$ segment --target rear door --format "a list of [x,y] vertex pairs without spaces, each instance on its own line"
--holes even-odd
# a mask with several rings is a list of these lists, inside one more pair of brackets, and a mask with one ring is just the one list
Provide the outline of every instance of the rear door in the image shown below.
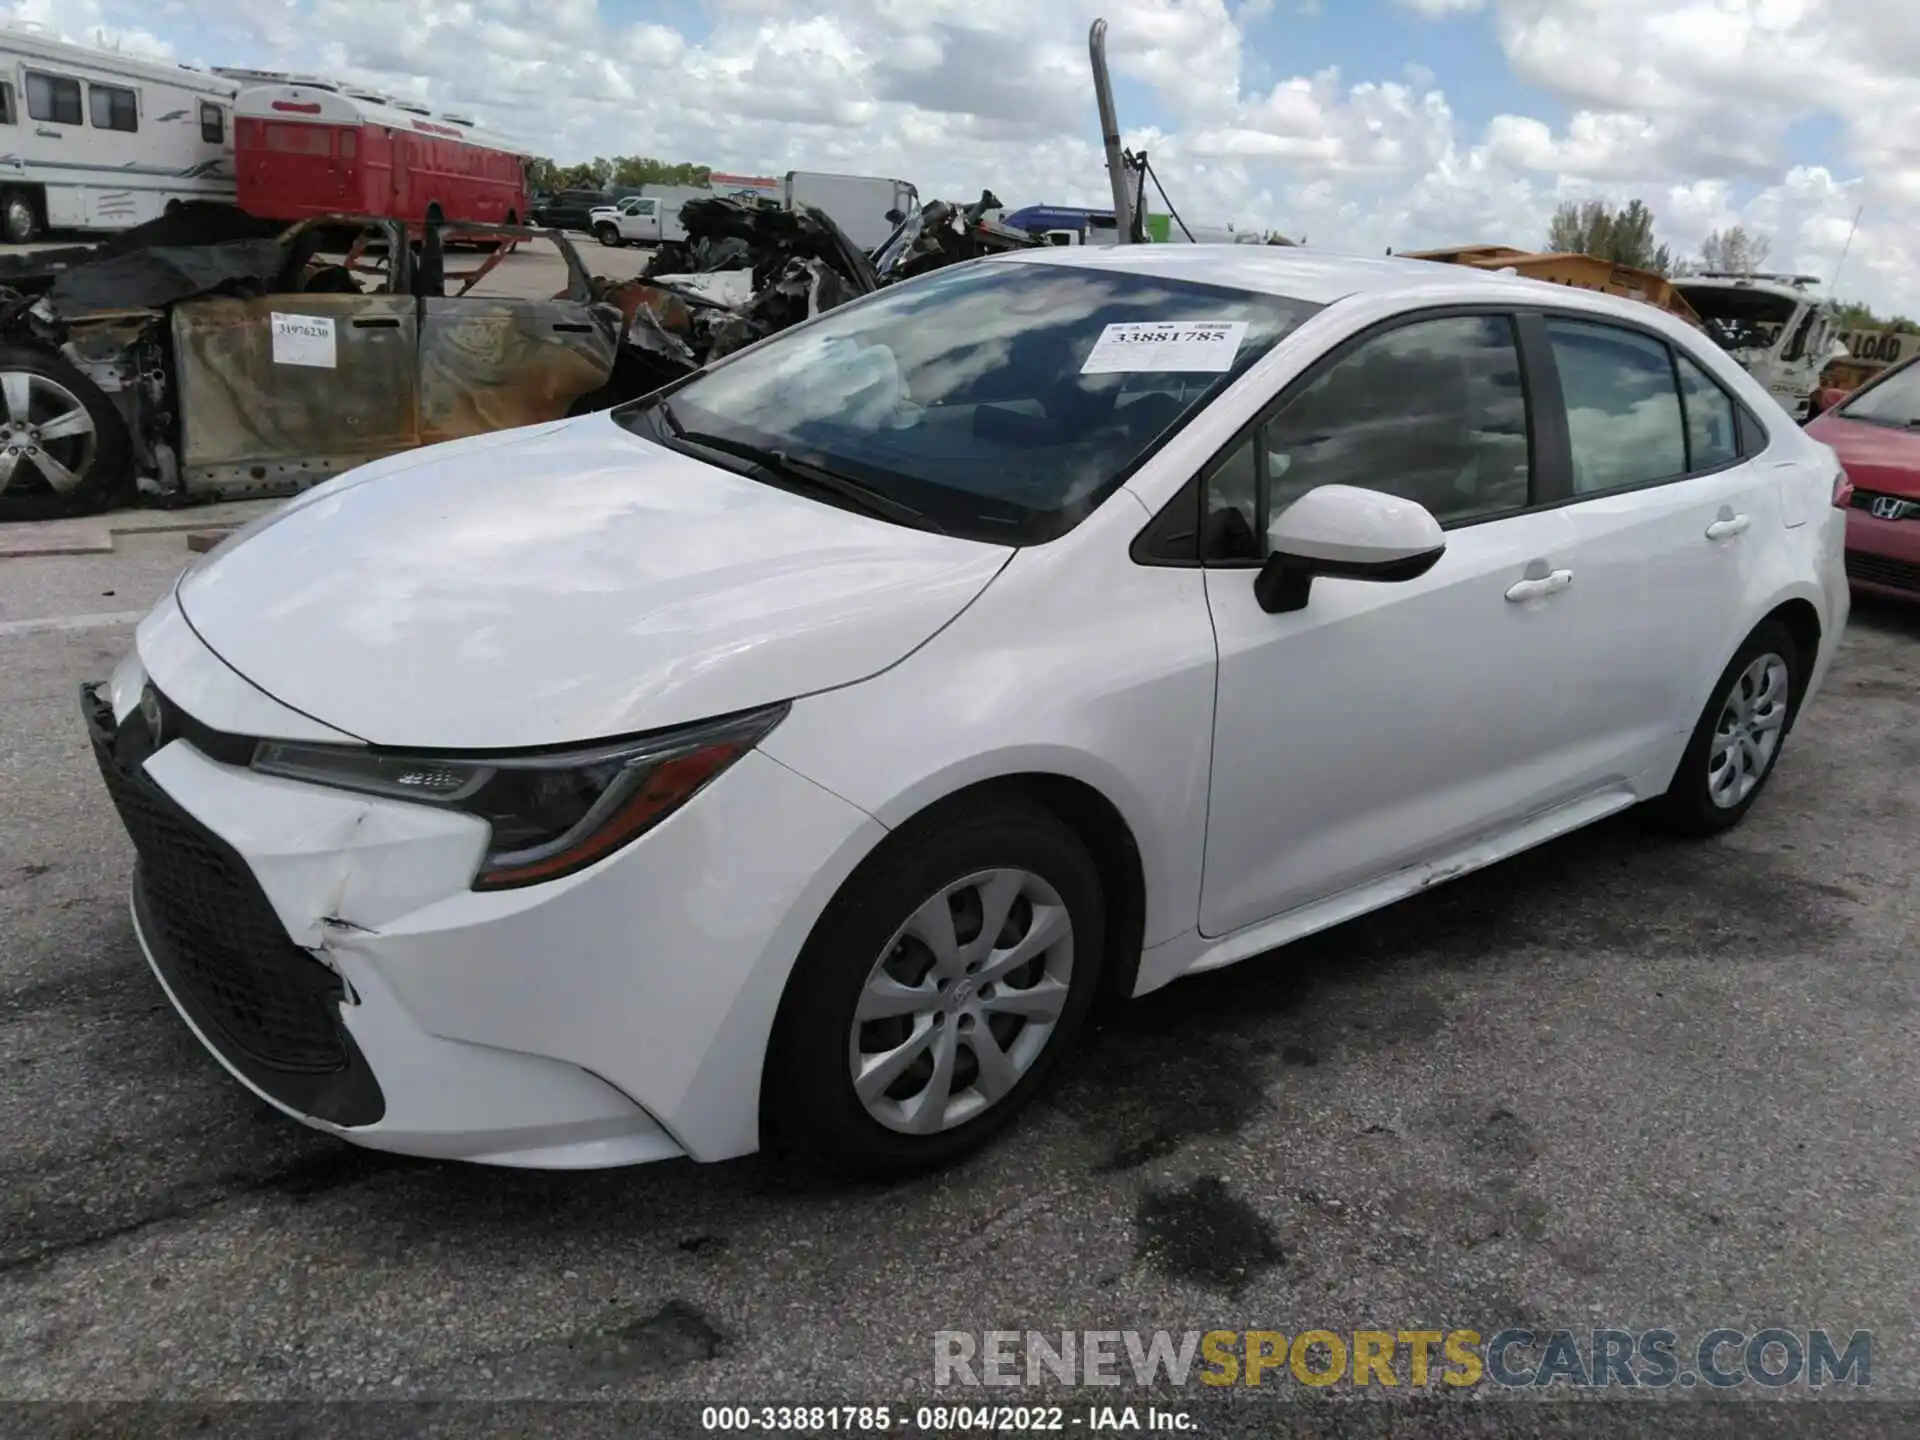
[[[443,294],[419,301],[418,391],[420,443],[428,444],[566,417],[578,400],[604,386],[611,375],[619,336],[619,311],[588,299],[589,278],[575,251],[558,250],[570,277],[566,299],[516,297],[492,254],[465,271],[447,271]],[[558,249],[544,236],[520,243],[516,259]],[[464,226],[447,226],[447,239],[457,240]]]
[[1701,366],[1655,331],[1592,315],[1529,316],[1530,352],[1551,359],[1537,374],[1536,390],[1549,393],[1565,417],[1565,467],[1549,471],[1566,491],[1564,514],[1573,528],[1572,584],[1561,598],[1570,643],[1579,648],[1568,734],[1583,747],[1582,767],[1590,781],[1654,780],[1673,763],[1696,722],[1703,697],[1738,643],[1765,550],[1785,527],[1775,474],[1751,462],[1737,401]]

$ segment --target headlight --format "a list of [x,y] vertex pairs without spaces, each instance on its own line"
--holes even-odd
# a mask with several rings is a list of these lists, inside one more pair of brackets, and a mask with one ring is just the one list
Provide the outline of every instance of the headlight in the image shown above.
[[474,889],[496,890],[549,881],[594,863],[657,825],[762,739],[788,711],[785,704],[640,739],[560,752],[467,756],[390,752],[361,748],[267,742],[257,745],[251,767],[262,773],[463,811],[487,821],[492,831],[488,853],[474,881]]

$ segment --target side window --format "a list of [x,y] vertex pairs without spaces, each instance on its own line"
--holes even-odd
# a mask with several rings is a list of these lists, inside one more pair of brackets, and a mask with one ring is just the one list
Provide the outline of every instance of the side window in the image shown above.
[[27,72],[26,85],[28,112],[33,120],[51,123],[77,126],[83,123],[81,84],[76,80],[59,76]]
[[92,124],[95,128],[128,132],[138,131],[138,104],[136,91],[122,87],[98,84],[91,84],[88,89]]
[[1546,324],[1558,370],[1567,413],[1575,493],[1586,494],[1677,478],[1687,472],[1687,436],[1670,352],[1663,341],[1601,323],[1548,317]]
[[199,121],[203,142],[216,144],[223,143],[225,134],[224,125],[225,113],[222,107],[216,103],[202,102],[199,107]]
[[0,81],[0,125],[16,125],[18,121],[14,89],[11,82]]
[[1689,473],[1713,469],[1733,463],[1740,455],[1735,402],[1700,366],[1683,354],[1676,354],[1686,421],[1688,468]]
[[[1256,433],[1246,460],[1232,459],[1212,478],[1206,532],[1216,543],[1243,532],[1224,512],[1238,511],[1254,541],[1253,550],[1209,548],[1214,558],[1256,558],[1264,551],[1263,530],[1273,515],[1316,486],[1339,483],[1380,490],[1422,503],[1444,524],[1467,522],[1521,509],[1530,501],[1530,458],[1526,403],[1512,323],[1507,317],[1442,317],[1403,325],[1365,342],[1314,379]],[[1248,471],[1256,494],[1249,504]]]

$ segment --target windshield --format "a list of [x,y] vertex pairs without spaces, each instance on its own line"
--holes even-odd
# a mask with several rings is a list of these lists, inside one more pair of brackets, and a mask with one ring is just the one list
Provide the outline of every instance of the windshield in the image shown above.
[[1920,425],[1920,366],[1910,361],[1843,402],[1838,411],[1844,418],[1902,427]]
[[1069,531],[1116,489],[1148,455],[1318,306],[1278,297],[1104,269],[989,261],[949,267],[853,303],[696,377],[665,398],[685,440],[657,424],[658,399],[615,412],[618,420],[668,444],[698,451],[702,435],[836,472],[923,516],[929,528],[1006,545],[1040,543]]
[[1679,284],[1674,286],[1700,317],[1707,332],[1724,350],[1771,349],[1800,307],[1800,301],[1766,291],[1732,286]]

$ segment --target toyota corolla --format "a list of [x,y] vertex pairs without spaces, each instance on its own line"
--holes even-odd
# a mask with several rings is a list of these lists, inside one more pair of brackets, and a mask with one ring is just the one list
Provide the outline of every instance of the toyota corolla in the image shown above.
[[1139,246],[1033,251],[964,264],[847,304],[619,410],[430,448],[363,467],[306,492],[201,558],[149,614],[127,659],[81,697],[104,779],[137,851],[132,919],[154,974],[186,1024],[242,1085],[299,1121],[386,1151],[553,1168],[740,1156],[770,1143],[854,1173],[902,1173],[977,1147],[1041,1089],[1093,1004],[1241,961],[1641,803],[1699,836],[1737,824],[1756,802],[1846,623],[1844,478],[1835,459],[1701,334],[1632,301],[1449,267],[1251,247]]

